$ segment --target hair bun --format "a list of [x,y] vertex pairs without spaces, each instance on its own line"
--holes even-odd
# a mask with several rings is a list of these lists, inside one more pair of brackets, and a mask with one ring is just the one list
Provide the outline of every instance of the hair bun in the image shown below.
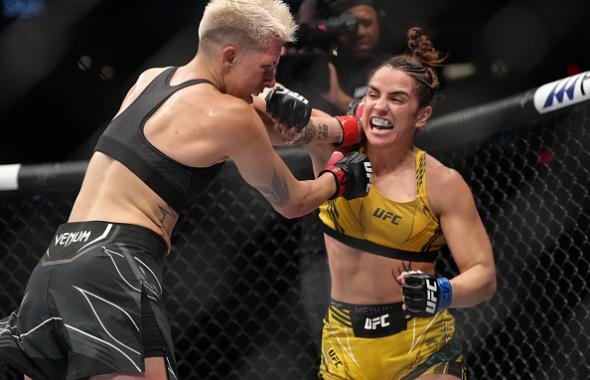
[[407,36],[408,40],[408,47],[412,55],[420,59],[424,65],[431,67],[441,66],[447,56],[442,54],[435,49],[429,37],[424,34],[423,30],[419,27],[413,27],[408,30]]

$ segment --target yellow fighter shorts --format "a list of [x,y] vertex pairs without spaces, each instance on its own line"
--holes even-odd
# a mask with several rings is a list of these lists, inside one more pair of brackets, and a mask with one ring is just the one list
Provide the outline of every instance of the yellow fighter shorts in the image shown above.
[[324,322],[322,338],[322,356],[320,366],[320,378],[326,380],[408,380],[431,374],[451,374],[462,380],[467,380],[460,344],[454,340],[455,325],[453,316],[447,311],[440,312],[431,318],[406,318],[400,303],[381,305],[356,305],[346,304],[332,300]]

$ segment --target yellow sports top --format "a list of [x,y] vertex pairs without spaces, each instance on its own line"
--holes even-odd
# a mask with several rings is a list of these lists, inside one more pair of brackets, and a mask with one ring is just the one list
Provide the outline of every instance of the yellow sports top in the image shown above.
[[319,216],[324,226],[324,232],[342,243],[368,252],[396,259],[423,262],[435,262],[437,252],[445,243],[438,219],[431,210],[426,193],[425,161],[427,153],[417,148],[416,157],[416,174],[417,194],[413,201],[401,203],[392,201],[381,194],[372,185],[366,197],[348,200],[342,197],[324,202],[319,208]]

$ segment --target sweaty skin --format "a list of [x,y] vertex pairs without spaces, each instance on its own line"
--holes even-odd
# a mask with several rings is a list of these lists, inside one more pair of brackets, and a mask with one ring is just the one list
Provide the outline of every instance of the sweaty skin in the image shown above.
[[[393,201],[401,203],[412,201],[416,196],[416,171],[414,139],[415,130],[425,125],[432,111],[430,107],[419,109],[414,90],[414,80],[404,72],[385,67],[378,70],[369,83],[369,89],[364,101],[364,111],[360,121],[366,141],[366,151],[372,163],[372,185],[380,194]],[[448,246],[462,275],[451,280],[453,287],[453,302],[451,307],[470,307],[490,297],[495,291],[495,269],[490,241],[478,213],[471,191],[459,173],[445,166],[432,156],[427,155],[425,172],[426,190],[430,208],[439,220]],[[324,234],[331,276],[331,297],[339,301],[354,304],[377,304],[401,302],[403,298],[401,288],[404,273],[411,270],[420,270],[427,273],[434,273],[435,263],[413,262],[384,257],[346,245]],[[315,172],[323,167],[334,147],[328,144],[312,144],[305,147],[310,153]],[[316,125],[326,118],[311,118]],[[378,125],[391,125],[384,128]]]
[[[147,121],[144,132],[147,139],[152,145],[166,155],[182,164],[193,167],[206,167],[230,159],[234,161],[242,177],[252,186],[259,190],[277,211],[286,217],[301,216],[313,210],[336,190],[333,175],[324,175],[314,181],[297,181],[273,149],[261,118],[252,105],[251,94],[260,93],[264,88],[275,86],[274,75],[282,48],[282,42],[276,39],[266,51],[256,51],[244,56],[229,48],[223,52],[231,71],[225,78],[221,72],[212,72],[202,63],[210,58],[197,56],[194,60],[179,68],[171,80],[172,85],[199,78],[210,80],[215,85],[204,84],[189,86],[172,95]],[[146,227],[160,234],[170,246],[171,233],[179,217],[178,212],[174,210],[144,183],[123,165],[102,153],[96,152],[92,157],[80,191],[69,218],[69,222],[96,220],[134,224]],[[126,96],[118,114],[124,111],[163,68],[156,68],[144,72]],[[227,77],[240,76],[248,79],[239,81]],[[222,91],[228,91],[239,96],[228,95]]]

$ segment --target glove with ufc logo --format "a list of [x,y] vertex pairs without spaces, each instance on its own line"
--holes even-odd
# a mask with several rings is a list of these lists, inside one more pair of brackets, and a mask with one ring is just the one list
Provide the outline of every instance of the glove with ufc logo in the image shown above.
[[452,289],[450,281],[446,278],[442,277],[438,277],[419,271],[411,271],[404,278],[404,282],[402,286],[402,290],[404,298],[404,307],[406,312],[411,316],[424,317],[431,317],[437,313],[450,307],[452,300]]
[[336,192],[329,198],[332,199],[343,195],[347,200],[366,196],[370,188],[372,171],[371,164],[368,158],[365,154],[355,151],[344,156],[341,152],[335,151],[331,156],[326,166],[318,175],[318,176],[326,172],[333,174],[336,182]]
[[285,124],[291,128],[295,128],[298,132],[309,123],[312,110],[311,106],[306,98],[296,92],[280,87],[276,87],[269,91],[265,98],[266,104],[266,110],[270,115],[281,123]]

